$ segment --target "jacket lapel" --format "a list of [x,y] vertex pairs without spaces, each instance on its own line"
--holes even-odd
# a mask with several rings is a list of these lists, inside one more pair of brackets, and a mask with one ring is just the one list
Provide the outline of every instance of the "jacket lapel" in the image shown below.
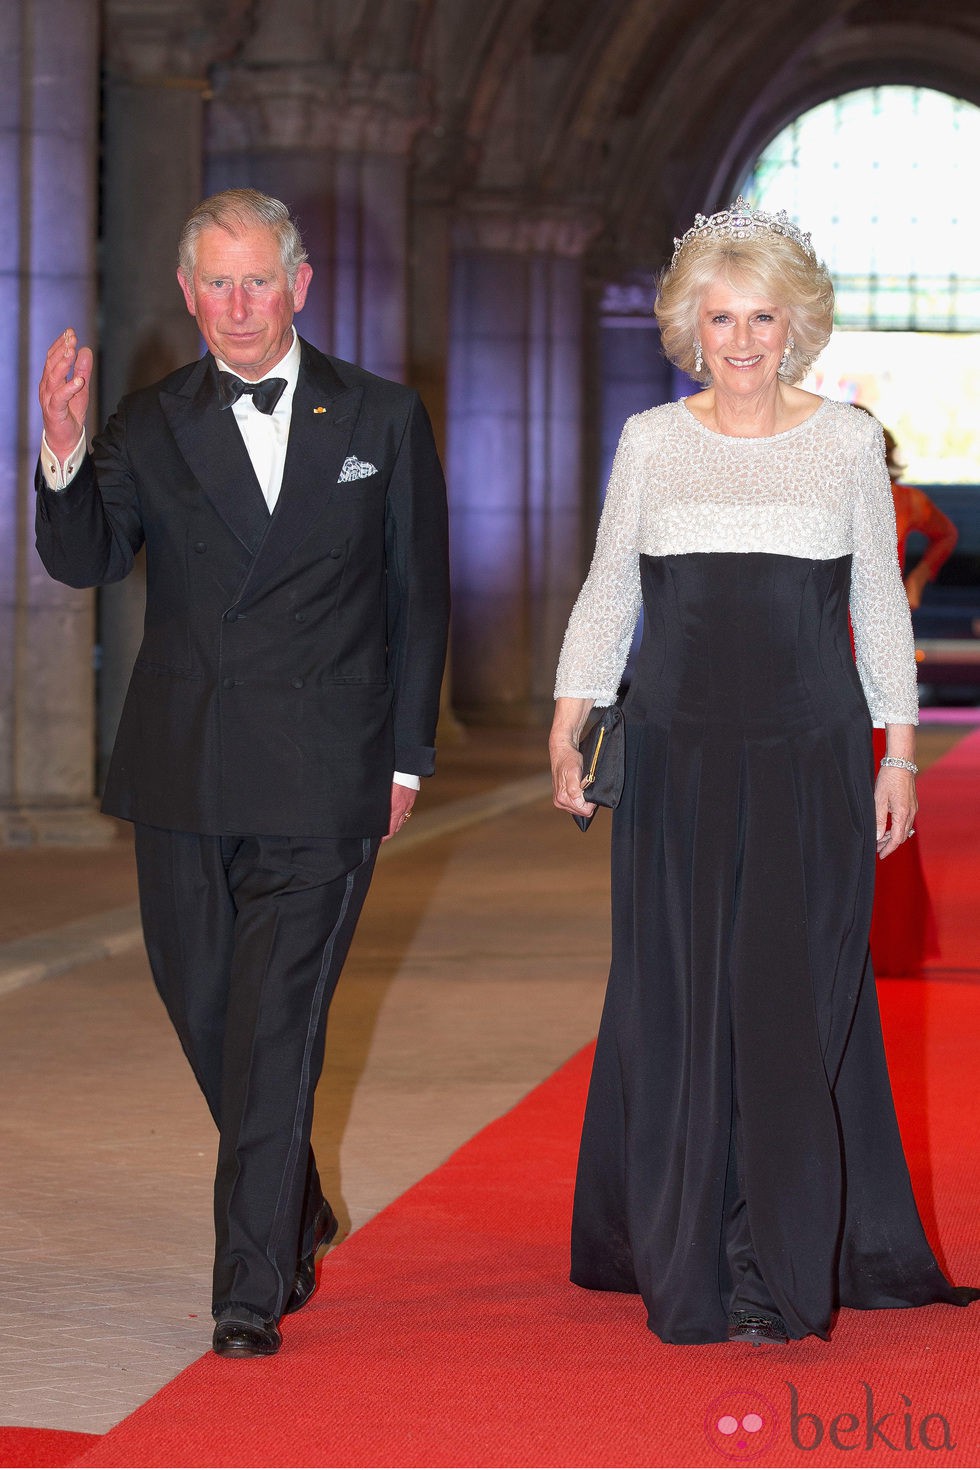
[[230,410],[222,410],[218,407],[216,376],[212,358],[208,354],[197,364],[178,392],[160,391],[161,407],[182,453],[203,492],[232,532],[254,557],[270,525],[269,512],[243,440]]
[[288,443],[281,490],[268,530],[242,592],[249,593],[306,537],[336,490],[360,408],[363,388],[346,386],[326,358],[302,341],[301,367],[293,400]]

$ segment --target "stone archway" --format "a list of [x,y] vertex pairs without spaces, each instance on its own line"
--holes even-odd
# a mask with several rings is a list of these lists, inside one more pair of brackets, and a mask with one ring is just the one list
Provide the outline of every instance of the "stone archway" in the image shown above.
[[[507,573],[464,548],[457,557],[456,608],[462,636],[457,652],[463,707],[486,717],[541,718],[564,617],[589,558],[603,470],[608,467],[619,423],[639,406],[671,396],[675,386],[649,322],[654,270],[669,257],[672,238],[699,211],[723,206],[755,156],[805,99],[821,99],[848,87],[901,77],[970,95],[977,87],[980,23],[968,2],[957,0],[939,13],[917,0],[836,0],[801,7],[793,0],[708,4],[614,0],[600,8],[571,0],[496,7],[497,32],[454,90],[451,75],[443,80],[445,135],[429,155],[433,169],[454,170],[453,213],[467,220],[494,213],[512,218],[509,251],[533,259],[533,218],[563,213],[597,221],[580,263],[579,288],[584,294],[577,370],[585,417],[568,431],[564,470],[579,480],[551,486],[547,499],[558,543],[578,562],[578,573],[534,563],[532,528],[540,501],[519,447],[534,440],[535,406],[528,399],[501,404],[497,434],[478,468],[469,461],[473,402],[484,384],[513,384],[514,343],[500,340],[496,373],[493,367],[494,336],[458,312],[453,334],[448,438],[461,527],[487,498],[478,480],[499,450],[514,525],[523,513],[528,527],[522,541],[510,541]],[[513,566],[531,567],[552,580],[529,590]],[[485,256],[483,268],[509,281],[499,234],[497,267]],[[457,272],[473,272],[470,244],[457,253]]]

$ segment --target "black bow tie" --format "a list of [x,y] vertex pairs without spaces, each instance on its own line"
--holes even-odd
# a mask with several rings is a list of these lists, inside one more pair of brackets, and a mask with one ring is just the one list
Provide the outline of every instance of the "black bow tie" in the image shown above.
[[229,372],[220,371],[218,377],[218,396],[220,409],[228,408],[245,395],[251,395],[255,409],[264,414],[272,414],[282,394],[287,386],[287,379],[274,377],[257,382],[248,382]]

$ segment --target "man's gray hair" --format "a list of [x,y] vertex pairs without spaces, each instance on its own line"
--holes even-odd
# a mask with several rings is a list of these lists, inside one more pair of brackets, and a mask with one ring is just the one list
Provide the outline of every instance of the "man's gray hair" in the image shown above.
[[282,265],[290,285],[294,284],[298,268],[308,258],[300,234],[285,204],[254,189],[240,188],[221,191],[198,204],[184,223],[179,237],[178,258],[180,268],[189,281],[193,281],[198,237],[205,228],[219,227],[234,235],[256,226],[267,226],[277,238]]

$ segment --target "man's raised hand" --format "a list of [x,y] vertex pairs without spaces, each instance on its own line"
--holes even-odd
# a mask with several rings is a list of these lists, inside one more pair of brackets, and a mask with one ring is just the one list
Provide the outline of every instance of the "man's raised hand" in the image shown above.
[[89,347],[79,347],[76,332],[70,327],[53,343],[48,352],[39,388],[39,395],[45,436],[50,449],[62,462],[69,457],[77,445],[83,429],[90,396],[90,382],[93,369],[93,353]]

